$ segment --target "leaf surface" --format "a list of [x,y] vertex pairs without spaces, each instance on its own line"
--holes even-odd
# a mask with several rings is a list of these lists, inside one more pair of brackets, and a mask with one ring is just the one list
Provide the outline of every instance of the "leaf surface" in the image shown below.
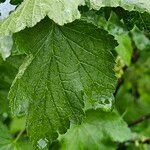
[[132,37],[135,43],[136,47],[140,50],[149,50],[150,48],[150,38],[149,38],[141,31],[135,26],[132,30],[131,33],[132,33]]
[[143,13],[138,12],[136,11],[132,11],[130,12],[121,8],[117,8],[113,10],[118,14],[118,15],[122,20],[123,18],[123,20],[125,24],[129,30],[132,30],[135,24],[140,30],[142,30],[147,33],[150,33],[150,13],[145,12]]
[[110,1],[106,0],[86,0],[90,7],[94,9],[98,10],[103,7],[119,7],[119,6],[127,10],[131,11],[135,10],[136,11],[145,12],[146,10],[149,14],[150,12],[150,1],[148,0],[108,0]]
[[130,33],[129,32],[126,27],[116,14],[115,14],[112,10],[108,19],[105,18],[104,13],[105,12],[106,14],[107,10],[106,8],[106,10],[97,12],[92,10],[86,12],[82,14],[82,20],[84,20],[93,24],[100,28],[102,28],[109,32],[109,34],[113,35],[117,41],[118,42],[118,46],[115,49],[118,54],[126,65],[129,66],[130,66],[131,62],[132,54],[133,51],[131,39],[128,33]]
[[84,98],[95,108],[101,107],[101,103],[107,101],[112,101],[113,93],[115,88],[116,78],[113,70],[114,66],[114,57],[112,53],[117,42],[108,33],[82,21],[75,22],[62,27],[57,25],[53,22],[46,19],[35,27],[30,29],[27,29],[15,35],[14,40],[15,42],[21,50],[27,52],[27,57],[20,69],[18,74],[11,88],[9,96],[11,103],[12,113],[15,115],[28,114],[28,129],[33,141],[35,142],[43,140],[47,141],[51,141],[57,137],[57,132],[64,133],[69,126],[69,120],[76,123],[80,123],[83,115]]
[[49,18],[53,20],[60,25],[65,25],[63,24],[68,23],[80,18],[80,14],[78,10],[78,6],[84,4],[84,0],[75,0],[77,1],[71,0],[72,1],[68,0],[24,0],[16,10],[16,11],[11,14],[7,19],[0,24],[0,35],[9,35],[10,33],[14,33],[19,31],[25,28],[26,27],[32,27],[43,19],[46,15],[50,17]]
[[25,142],[21,142],[19,139],[19,141],[15,141],[15,139],[13,139],[10,133],[9,132],[9,131],[6,126],[4,126],[0,121],[0,150],[33,150],[32,146],[25,140],[23,141]]
[[22,0],[10,0],[10,3],[13,5],[18,5],[22,3],[24,1]]
[[81,125],[72,125],[71,127],[66,134],[60,137],[62,149],[63,150],[89,150],[93,149],[98,150],[98,149],[109,150],[116,149],[116,146],[114,142],[122,142],[128,140],[132,138],[132,135],[130,130],[127,126],[127,125],[119,115],[115,112],[104,112],[97,110],[88,110],[86,114],[86,118]]
[[13,45],[13,41],[11,36],[4,36],[0,37],[0,53],[4,60],[8,57],[10,56],[12,47]]
[[6,116],[7,116],[9,111],[8,111],[9,109],[7,95],[8,93],[13,80],[14,80],[15,76],[17,73],[18,69],[22,62],[23,56],[12,56],[14,57],[7,58],[6,61],[1,61],[0,64],[0,119],[3,115]]

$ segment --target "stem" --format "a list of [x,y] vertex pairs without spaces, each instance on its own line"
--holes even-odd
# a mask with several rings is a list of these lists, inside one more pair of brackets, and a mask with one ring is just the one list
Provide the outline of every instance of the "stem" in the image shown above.
[[145,143],[150,144],[150,138],[146,139],[142,142]]
[[132,58],[131,62],[132,60],[132,63],[136,63],[138,61],[139,55],[139,53],[136,48],[133,52]]
[[119,90],[121,86],[124,82],[123,78],[120,78],[118,81],[118,82],[114,95],[115,97],[117,95],[118,91]]
[[16,143],[19,139],[22,134],[23,134],[24,130],[21,130],[13,142],[14,143]]
[[134,126],[146,120],[149,120],[150,118],[150,114],[143,116],[140,118],[134,121],[127,126],[131,127]]

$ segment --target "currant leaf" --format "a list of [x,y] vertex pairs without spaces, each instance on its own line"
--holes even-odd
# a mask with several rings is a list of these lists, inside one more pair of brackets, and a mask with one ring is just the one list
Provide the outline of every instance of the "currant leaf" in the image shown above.
[[143,12],[148,11],[146,12],[150,13],[150,1],[148,0],[108,0],[110,1],[106,0],[85,0],[88,4],[90,7],[91,8],[98,10],[103,7],[121,7],[127,10],[131,11],[135,10],[136,11]]
[[15,115],[27,114],[27,123],[30,136],[35,145],[42,140],[51,141],[57,138],[57,133],[65,133],[69,126],[69,122],[81,123],[82,118],[84,114],[83,108],[84,106],[84,97],[92,107],[97,108],[102,107],[107,100],[107,103],[112,100],[113,94],[115,88],[116,80],[115,74],[113,70],[115,63],[113,53],[114,49],[117,44],[115,40],[105,31],[82,21],[77,21],[62,27],[47,19],[46,19],[34,27],[27,29],[15,35],[14,38],[15,43],[21,51],[25,51],[27,57],[20,69],[18,74],[12,85],[9,96],[12,112]]
[[84,0],[75,0],[77,1],[69,0],[28,0],[24,0],[19,6],[16,10],[16,11],[11,14],[5,21],[1,22],[0,27],[0,35],[9,35],[10,33],[14,33],[19,31],[25,28],[26,27],[32,27],[39,22],[46,16],[50,16],[48,17],[53,20],[60,25],[65,25],[63,24],[68,23],[80,18],[80,13],[78,9],[79,4],[80,5],[84,5]]
[[126,123],[123,120],[118,114],[118,113],[114,111],[112,112],[103,112],[99,110],[90,110],[86,112],[86,118],[81,125],[72,125],[71,127],[65,135],[60,136],[61,145],[61,149],[64,150],[70,150],[70,149],[74,150],[97,149],[109,150],[116,149],[116,145],[115,142],[123,142],[132,138],[132,134]]

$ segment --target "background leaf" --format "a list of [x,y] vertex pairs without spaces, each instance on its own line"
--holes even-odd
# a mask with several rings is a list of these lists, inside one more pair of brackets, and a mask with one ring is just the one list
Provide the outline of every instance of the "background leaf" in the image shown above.
[[115,112],[104,112],[97,110],[98,111],[92,110],[90,110],[86,112],[86,118],[81,125],[72,125],[71,127],[66,134],[60,137],[62,149],[67,150],[73,149],[71,150],[81,150],[88,149],[86,150],[97,149],[101,149],[105,150],[110,149],[116,149],[116,143],[114,142],[122,142],[131,139],[132,137],[131,131],[129,129],[126,124],[119,115]]
[[46,15],[50,17],[49,18],[53,20],[60,25],[64,25],[65,24],[73,21],[80,18],[80,14],[78,10],[78,6],[80,5],[84,5],[84,0],[69,1],[69,0],[58,1],[54,0],[48,0],[50,1],[45,0],[41,1],[41,0],[26,0],[22,2],[16,10],[16,11],[11,14],[9,18],[8,18],[0,24],[0,35],[9,35],[9,34],[17,32],[24,29],[26,27],[32,27],[42,20]]

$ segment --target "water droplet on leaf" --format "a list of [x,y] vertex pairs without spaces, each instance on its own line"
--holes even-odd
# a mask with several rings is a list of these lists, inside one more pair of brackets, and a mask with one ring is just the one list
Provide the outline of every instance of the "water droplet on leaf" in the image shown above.
[[40,139],[37,143],[39,144],[37,145],[40,149],[44,149],[47,145],[48,141],[45,137],[45,139]]

